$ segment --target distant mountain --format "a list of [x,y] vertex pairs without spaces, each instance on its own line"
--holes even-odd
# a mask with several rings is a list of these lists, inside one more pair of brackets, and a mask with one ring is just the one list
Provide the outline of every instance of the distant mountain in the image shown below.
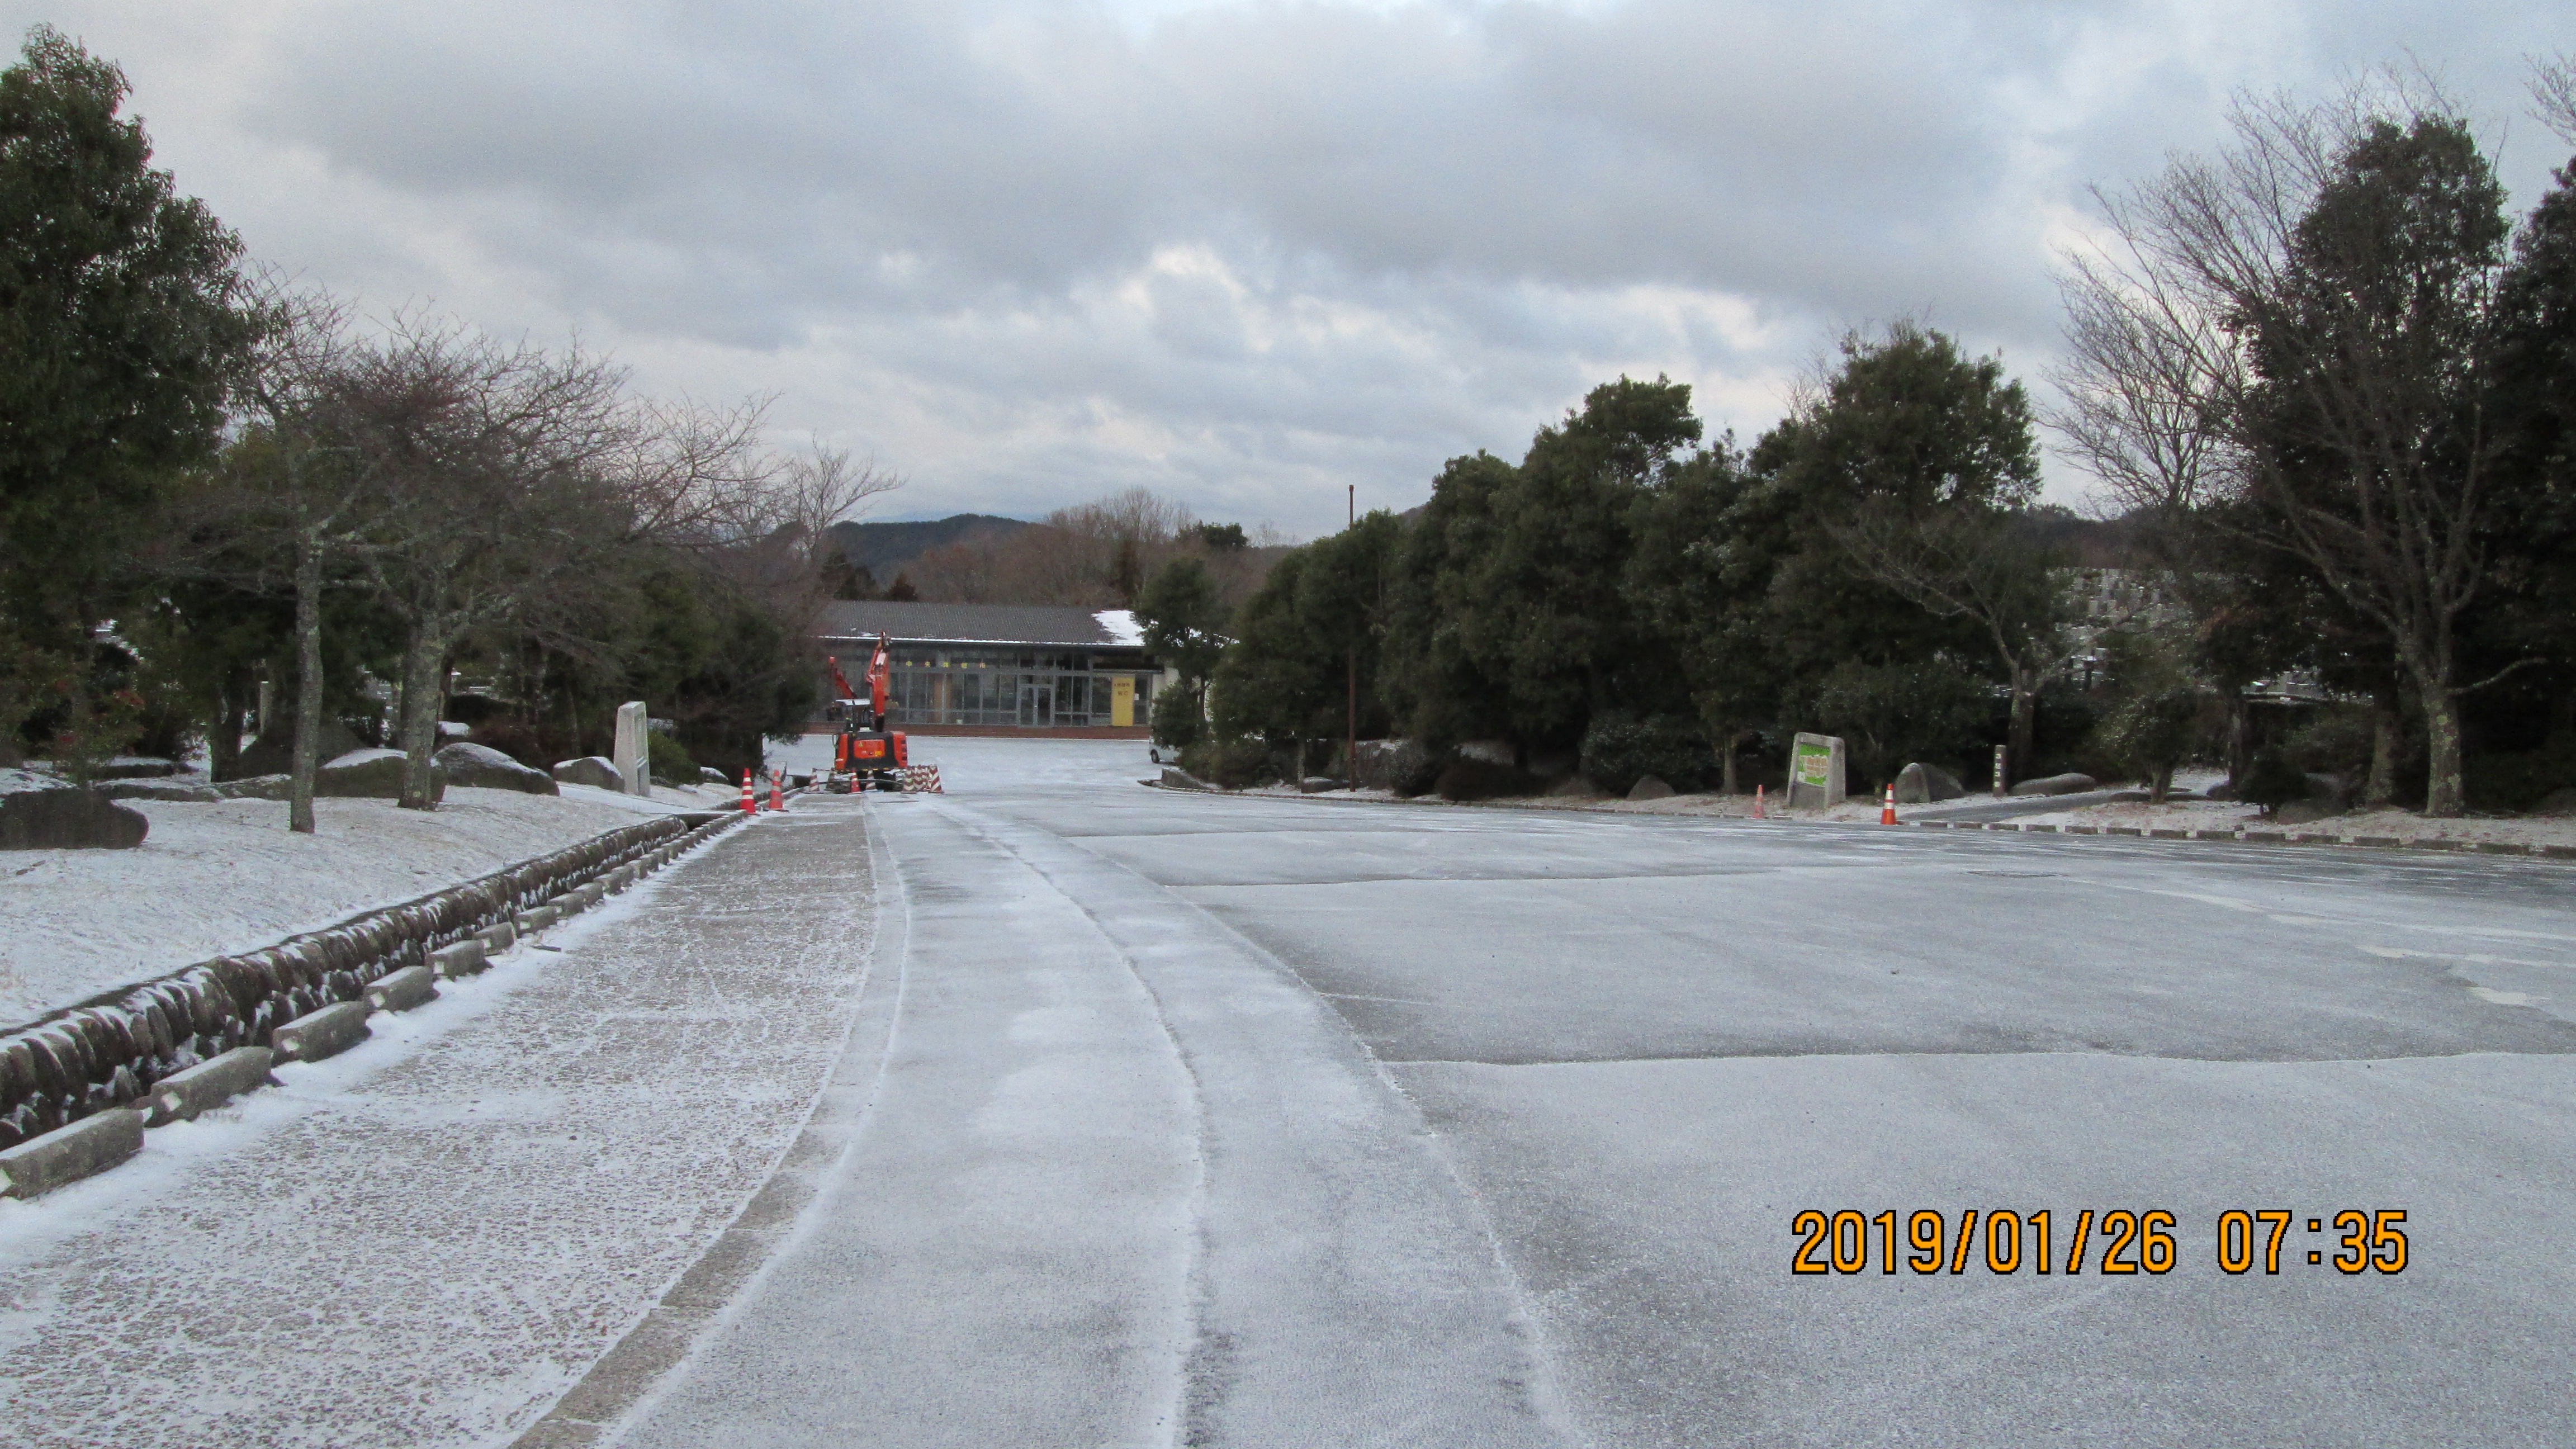
[[926,552],[971,538],[1004,535],[1031,526],[1021,520],[989,515],[961,514],[933,521],[885,522],[839,522],[827,531],[849,563],[868,570],[883,584],[893,581],[888,567],[908,563]]

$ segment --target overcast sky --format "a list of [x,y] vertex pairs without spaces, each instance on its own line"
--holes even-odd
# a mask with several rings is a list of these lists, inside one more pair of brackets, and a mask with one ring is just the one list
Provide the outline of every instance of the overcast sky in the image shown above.
[[[2526,112],[2524,57],[2576,45],[2559,3],[1943,3],[1935,4],[1117,2],[368,4],[211,0],[39,5],[0,0],[15,33],[47,20],[125,66],[163,165],[242,234],[254,255],[382,310],[424,301],[497,334],[592,343],[630,363],[642,389],[718,400],[772,393],[778,441],[843,446],[908,480],[874,516],[931,517],[966,510],[1028,516],[1142,483],[1215,520],[1268,521],[1299,537],[1339,527],[1347,482],[1365,507],[1417,504],[1444,458],[1483,447],[1516,458],[1534,430],[1619,373],[1692,382],[1702,416],[1749,439],[1780,416],[1788,384],[1843,328],[1917,314],[2036,381],[2058,339],[2051,256],[2087,218],[2086,185],[2149,174],[2167,151],[2217,143],[2229,92],[2246,86],[2324,95],[2353,73],[2411,56],[2469,103],[2527,207],[2564,151]],[[2053,465],[2053,493],[2075,502],[2084,480]]]

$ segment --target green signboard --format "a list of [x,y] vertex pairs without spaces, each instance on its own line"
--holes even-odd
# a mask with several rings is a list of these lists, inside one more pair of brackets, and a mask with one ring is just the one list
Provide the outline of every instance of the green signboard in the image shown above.
[[1797,742],[1793,778],[1796,783],[1811,786],[1819,790],[1829,789],[1831,783],[1830,770],[1833,749],[1827,744],[1802,741]]

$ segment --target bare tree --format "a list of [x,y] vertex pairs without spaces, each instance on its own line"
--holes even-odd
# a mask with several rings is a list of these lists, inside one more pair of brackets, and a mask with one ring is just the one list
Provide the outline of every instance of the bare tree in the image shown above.
[[739,494],[723,547],[702,551],[705,561],[748,592],[796,637],[811,637],[830,594],[829,555],[839,547],[830,534],[832,526],[861,512],[869,499],[901,487],[904,480],[871,464],[855,463],[846,452],[819,447],[790,458],[767,457],[758,485]]
[[345,456],[364,490],[369,515],[364,540],[354,551],[374,595],[403,625],[398,738],[408,757],[399,804],[418,810],[433,806],[431,769],[449,656],[465,636],[518,614],[566,575],[589,567],[631,534],[631,516],[613,482],[612,467],[633,448],[631,420],[621,398],[623,375],[603,360],[575,352],[555,357],[528,346],[504,347],[457,327],[398,317],[384,339],[351,349],[312,416],[317,434]]
[[[369,521],[366,487],[343,450],[323,440],[314,424],[331,397],[333,382],[349,353],[347,305],[323,291],[300,286],[273,270],[252,278],[258,343],[237,389],[251,421],[273,450],[273,466],[250,474],[247,487],[209,499],[199,521],[209,523],[225,548],[240,548],[246,557],[215,566],[219,571],[249,569],[243,581],[255,583],[271,559],[284,558],[293,596],[297,686],[290,765],[289,830],[315,833],[314,791],[318,772],[324,689],[321,604],[335,557],[358,545]],[[212,561],[200,555],[182,566],[202,570]]]
[[2576,51],[2551,58],[2533,58],[2531,86],[2536,114],[2564,141],[2576,146]]
[[2462,809],[2459,697],[2487,682],[2457,679],[2457,624],[2485,583],[2485,536],[2495,520],[2489,442],[2478,413],[2482,340],[2503,258],[2502,192],[2465,128],[2436,93],[2401,85],[2391,103],[2357,91],[2326,107],[2248,99],[2235,112],[2236,145],[2217,159],[2177,158],[2159,178],[2104,201],[2111,246],[2071,262],[2069,360],[2058,377],[2070,401],[2057,419],[2073,453],[2128,502],[2194,514],[2245,542],[2293,557],[2350,611],[2384,633],[2424,712],[2432,767],[2425,813],[2454,816]]

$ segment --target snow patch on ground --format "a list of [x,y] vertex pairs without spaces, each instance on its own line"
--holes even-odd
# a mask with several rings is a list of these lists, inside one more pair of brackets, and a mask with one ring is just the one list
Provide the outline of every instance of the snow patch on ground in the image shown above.
[[24,1021],[106,989],[172,972],[212,956],[255,949],[364,911],[399,903],[632,822],[638,813],[668,811],[678,792],[660,791],[660,804],[567,786],[561,798],[490,789],[451,788],[437,811],[405,811],[382,799],[315,800],[317,834],[300,836],[287,830],[287,803],[249,799],[207,803],[128,801],[151,821],[147,840],[134,850],[51,850],[0,852],[0,1022]]
[[[675,1282],[769,1175],[840,1049],[871,952],[874,898],[856,811],[829,818],[777,818],[725,834],[677,864],[408,1013],[372,1017],[373,1038],[331,1061],[281,1066],[285,1088],[254,1093],[195,1122],[154,1130],[135,1161],[31,1203],[0,1202],[0,1393],[8,1443],[36,1449],[190,1449],[209,1444],[460,1449],[507,1443]],[[759,900],[785,878],[806,887],[777,902]]]

